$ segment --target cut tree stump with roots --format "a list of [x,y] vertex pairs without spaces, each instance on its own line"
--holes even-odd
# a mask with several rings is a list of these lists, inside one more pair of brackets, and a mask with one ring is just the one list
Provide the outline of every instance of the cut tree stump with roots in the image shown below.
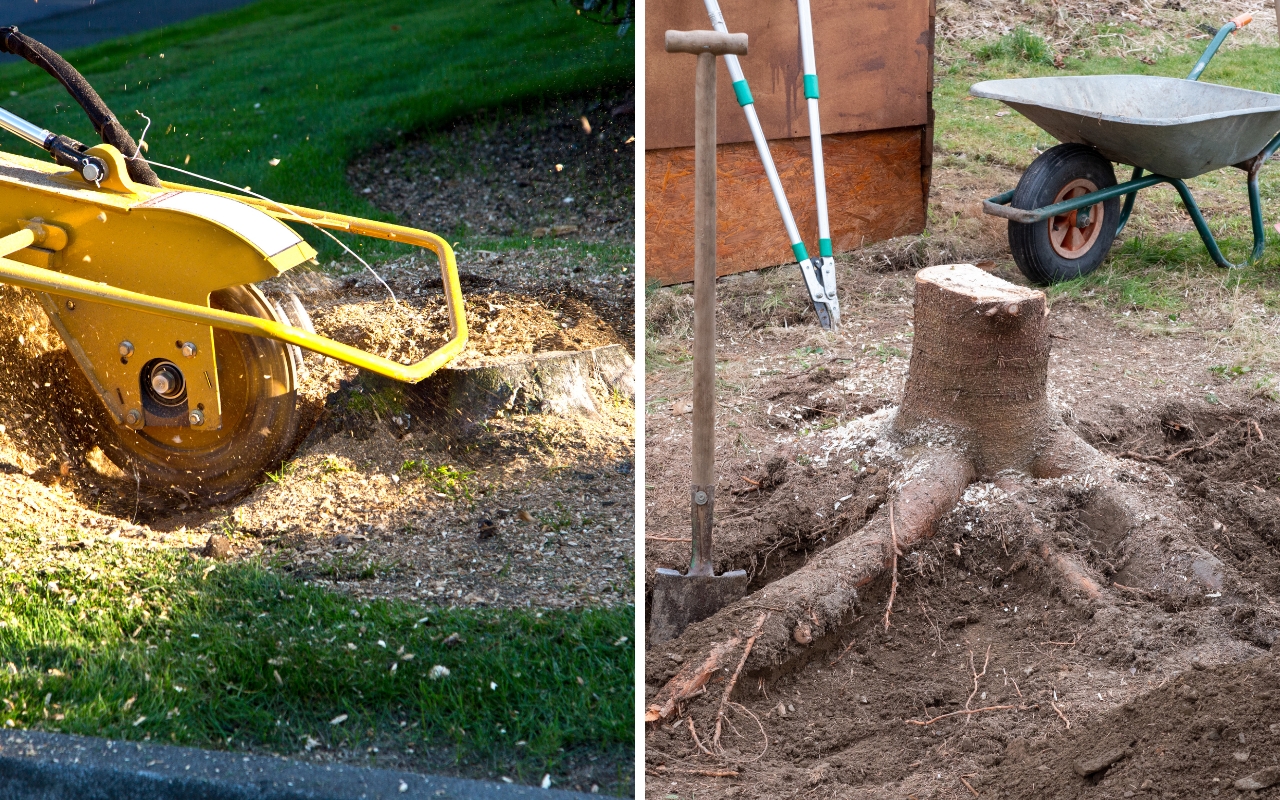
[[[886,574],[894,560],[894,538],[900,555],[933,535],[937,521],[957,505],[969,484],[978,479],[994,481],[1015,496],[1021,479],[1081,476],[1111,512],[1121,536],[1133,526],[1126,491],[1106,474],[1103,457],[1068,428],[1047,398],[1050,345],[1049,311],[1043,291],[1014,285],[973,266],[960,264],[930,267],[917,273],[914,307],[914,338],[903,402],[879,435],[895,443],[900,461],[887,501],[861,529],[839,540],[794,571],[689,628],[677,639],[652,649],[647,656],[647,676],[665,681],[647,708],[646,719],[651,722],[669,718],[721,673],[734,668],[744,639],[763,610],[771,612],[745,665],[745,672],[772,679],[796,669],[854,619],[859,590]],[[1058,552],[1043,531],[1031,525],[1032,552],[1049,568],[1064,596],[1089,605],[1107,604],[1109,595],[1097,577],[1071,555]],[[674,651],[682,668],[671,676],[669,660]],[[893,508],[893,531],[888,518],[889,502]]]

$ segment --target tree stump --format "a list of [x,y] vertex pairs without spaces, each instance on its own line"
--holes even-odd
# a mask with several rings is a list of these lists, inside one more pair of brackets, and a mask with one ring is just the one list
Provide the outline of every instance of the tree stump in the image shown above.
[[972,459],[977,474],[987,477],[1008,469],[1028,474],[1041,451],[1051,441],[1047,378],[1050,345],[1046,299],[1042,291],[1014,285],[973,266],[962,264],[930,267],[917,273],[914,307],[914,338],[905,395],[893,427],[904,433],[931,423],[950,427]]
[[[1092,471],[1099,502],[1112,506],[1118,528],[1129,530],[1123,494],[1099,467],[1100,454],[1072,432],[1053,411],[1047,393],[1050,336],[1045,293],[1009,283],[969,264],[925,268],[916,275],[914,340],[904,398],[885,435],[896,442],[901,461],[886,504],[860,529],[812,556],[800,568],[689,628],[678,638],[663,644],[662,653],[684,653],[675,674],[653,651],[647,657],[646,674],[669,676],[646,709],[647,721],[665,720],[703,689],[712,674],[725,669],[738,643],[764,607],[770,611],[741,667],[749,674],[779,676],[801,664],[853,619],[859,592],[897,567],[895,554],[919,545],[935,534],[935,522],[955,506],[972,480],[996,478],[1007,491],[1016,492],[1019,477],[1043,478]],[[1054,573],[1066,594],[1088,603],[1106,602],[1104,589],[1074,554],[1060,553],[1023,505],[1031,524],[1030,548]]]

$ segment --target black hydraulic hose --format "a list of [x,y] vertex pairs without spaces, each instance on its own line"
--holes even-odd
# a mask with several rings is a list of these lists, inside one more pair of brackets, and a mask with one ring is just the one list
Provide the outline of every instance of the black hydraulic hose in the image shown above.
[[0,29],[0,52],[17,55],[42,68],[61,83],[82,108],[104,143],[111,144],[125,155],[129,175],[135,182],[157,187],[162,186],[159,178],[143,158],[134,158],[141,155],[136,142],[85,78],[61,56],[43,44],[20,32],[13,26]]

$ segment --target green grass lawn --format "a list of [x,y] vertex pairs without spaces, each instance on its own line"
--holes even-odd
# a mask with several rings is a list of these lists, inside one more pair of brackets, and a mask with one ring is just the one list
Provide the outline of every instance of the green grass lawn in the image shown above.
[[439,769],[442,747],[453,762],[534,784],[579,750],[631,758],[633,699],[633,610],[501,611],[430,610],[399,602],[363,602],[305,585],[252,562],[222,564],[164,550],[149,551],[103,541],[59,549],[55,537],[13,528],[0,539],[0,670],[0,725],[111,737],[294,754],[317,746],[414,752],[420,766]]
[[[544,0],[476,0],[462,4],[445,0],[317,0],[303,4],[286,0],[265,0],[237,10],[63,54],[92,84],[135,137],[143,130],[139,110],[151,117],[148,157],[253,189],[275,199],[375,218],[383,215],[346,185],[345,167],[353,154],[483,109],[530,110],[556,94],[591,92],[604,85],[629,82],[634,74],[634,36],[617,37],[616,28],[585,21],[567,5]],[[91,144],[98,141],[83,114],[60,85],[36,67],[23,63],[0,66],[0,100],[8,109],[40,125]],[[3,147],[34,156],[41,152],[7,135]],[[186,177],[160,169],[162,179],[188,181]],[[327,253],[333,248],[319,237],[309,237]],[[362,244],[381,254],[386,246]]]
[[[1280,309],[1280,237],[1271,225],[1280,220],[1280,164],[1263,168],[1260,181],[1269,246],[1260,262],[1246,269],[1227,271],[1214,266],[1196,233],[1157,231],[1143,219],[1151,211],[1184,213],[1172,187],[1160,187],[1139,193],[1133,219],[1105,263],[1092,275],[1052,288],[1051,295],[1081,297],[1102,295],[1119,307],[1157,311],[1168,315],[1171,323],[1206,295],[1196,287],[1244,288],[1268,307]],[[980,80],[1078,74],[1129,74],[1186,77],[1207,41],[1179,54],[1165,56],[1150,65],[1133,58],[1068,58],[1063,69],[1002,54],[995,48],[974,47],[969,58],[958,58],[940,72],[935,94],[937,144],[946,154],[939,159],[946,166],[966,168],[966,164],[998,164],[1022,171],[1042,151],[1058,143],[1055,139],[1003,104],[968,96],[969,87]],[[1227,258],[1242,261],[1252,242],[1244,172],[1226,168],[1187,181]],[[1200,80],[1280,94],[1280,48],[1259,45],[1227,46],[1212,61]],[[1129,168],[1117,166],[1117,180],[1129,179]],[[1013,188],[1015,177],[996,191]]]

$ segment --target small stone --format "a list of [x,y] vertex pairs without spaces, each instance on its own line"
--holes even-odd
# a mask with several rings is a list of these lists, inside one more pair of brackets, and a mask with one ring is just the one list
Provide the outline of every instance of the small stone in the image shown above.
[[1205,669],[1205,666],[1202,662],[1199,655],[1193,657],[1191,661],[1191,665],[1194,669],[1201,670]]
[[442,645],[451,647],[461,643],[462,639],[459,633],[455,632],[450,634],[442,641]]
[[793,705],[789,703],[785,705],[789,713],[795,713],[795,709]]
[[1139,788],[1144,791],[1150,789],[1154,785],[1152,779],[1148,778],[1142,782]]
[[775,709],[776,713],[781,717],[785,717],[787,714],[787,706],[783,703],[781,701]]
[[798,623],[793,631],[793,638],[799,645],[809,645],[812,641],[812,629],[808,622],[802,621]]
[[1128,755],[1128,748],[1124,746],[1117,746],[1104,751],[1090,758],[1077,760],[1073,766],[1076,773],[1082,777],[1086,777],[1105,770]]
[[211,534],[200,553],[201,556],[221,561],[225,561],[231,557],[231,548],[229,539],[221,534]]
[[344,534],[339,534],[332,540],[332,544],[336,547],[344,547],[350,545],[352,541],[348,535]]
[[1243,763],[1248,761],[1250,754],[1248,751],[1234,751],[1233,754],[1233,758],[1237,761]]
[[869,702],[868,698],[864,695],[860,696],[859,701],[862,704],[869,704]]
[[1280,766],[1270,766],[1237,780],[1233,784],[1234,788],[1241,791],[1256,791],[1268,788],[1280,782]]

